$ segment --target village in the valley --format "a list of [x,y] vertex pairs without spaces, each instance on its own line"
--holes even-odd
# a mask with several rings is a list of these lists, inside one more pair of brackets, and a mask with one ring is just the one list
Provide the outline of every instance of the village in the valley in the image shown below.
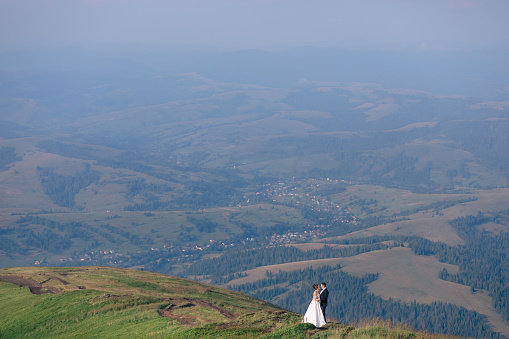
[[[150,247],[145,250],[134,253],[123,253],[110,249],[101,250],[78,253],[72,256],[59,259],[62,265],[101,265],[128,266],[142,265],[149,258],[159,261],[163,260],[174,263],[186,262],[194,260],[207,254],[226,250],[230,248],[253,244],[262,245],[280,245],[307,242],[325,237],[331,225],[322,224],[310,224],[304,229],[295,230],[291,229],[257,238],[253,237],[242,239],[221,241],[212,239],[203,244],[185,244],[178,246],[167,244],[161,247]],[[247,197],[244,205],[260,202],[266,202],[276,205],[283,205],[297,209],[307,209],[314,212],[331,214],[335,215],[332,220],[336,222],[357,224],[357,219],[352,210],[355,205],[356,201],[350,201],[345,206],[331,200],[329,196],[343,191],[345,186],[353,183],[342,180],[320,179],[313,179],[299,180],[295,178],[288,182],[278,182],[266,184],[251,197]],[[45,261],[39,259],[34,262],[35,265],[46,265]]]

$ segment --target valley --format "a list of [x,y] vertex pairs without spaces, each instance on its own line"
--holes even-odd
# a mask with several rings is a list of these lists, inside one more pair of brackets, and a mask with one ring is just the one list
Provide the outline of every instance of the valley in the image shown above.
[[[217,81],[194,72],[122,75],[111,83],[91,73],[77,76],[83,88],[53,87],[55,98],[27,77],[17,81],[17,93],[1,98],[0,159],[0,267],[31,266],[36,271],[52,265],[71,271],[77,267],[110,267],[138,269],[174,275],[240,291],[302,314],[309,298],[309,285],[325,278],[333,294],[330,318],[342,323],[354,323],[366,318],[380,318],[436,333],[497,338],[509,335],[507,296],[508,269],[506,261],[509,225],[508,95],[492,100],[385,86],[380,84],[309,81],[285,87]],[[226,320],[231,313],[208,310],[194,314],[200,324]]]

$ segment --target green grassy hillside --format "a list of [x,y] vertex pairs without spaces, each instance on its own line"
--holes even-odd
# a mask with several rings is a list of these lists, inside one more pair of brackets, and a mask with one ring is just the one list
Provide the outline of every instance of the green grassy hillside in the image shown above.
[[2,268],[0,274],[0,338],[74,338],[78,337],[125,338],[260,338],[418,338],[433,337],[422,333],[414,333],[405,329],[388,326],[384,323],[373,322],[356,328],[331,322],[320,330],[311,325],[301,323],[301,315],[287,311],[278,307],[240,293],[166,275],[127,269],[96,267],[66,268],[41,268]]

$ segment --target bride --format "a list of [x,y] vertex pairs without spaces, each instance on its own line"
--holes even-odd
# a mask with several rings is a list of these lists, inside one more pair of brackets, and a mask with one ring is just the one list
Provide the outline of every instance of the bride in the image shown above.
[[320,327],[326,324],[320,307],[319,284],[313,284],[312,286],[314,289],[313,298],[309,305],[302,322],[305,323],[310,323],[316,326],[316,327]]

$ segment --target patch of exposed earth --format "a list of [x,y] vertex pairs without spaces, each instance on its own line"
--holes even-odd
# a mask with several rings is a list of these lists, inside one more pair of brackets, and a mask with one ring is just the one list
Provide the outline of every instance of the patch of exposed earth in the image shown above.
[[[34,280],[25,278],[19,276],[11,275],[0,275],[0,281],[11,283],[15,284],[21,287],[29,287],[31,293],[36,294],[41,294],[50,293],[57,294],[63,291],[57,287],[53,286],[48,286],[47,283],[52,280],[55,280],[64,285],[69,285],[69,283],[63,279],[58,277],[48,275],[44,275],[47,279],[42,282],[38,282]],[[83,286],[77,286],[78,289],[83,289]]]
[[239,317],[239,314],[233,312],[217,305],[211,302],[206,300],[183,298],[171,298],[170,302],[167,306],[163,308],[158,311],[159,315],[173,319],[183,324],[188,325],[195,325],[195,317],[190,315],[180,314],[176,313],[175,311],[180,309],[196,307],[200,307],[213,309],[218,312],[222,315],[229,319],[233,320]]

